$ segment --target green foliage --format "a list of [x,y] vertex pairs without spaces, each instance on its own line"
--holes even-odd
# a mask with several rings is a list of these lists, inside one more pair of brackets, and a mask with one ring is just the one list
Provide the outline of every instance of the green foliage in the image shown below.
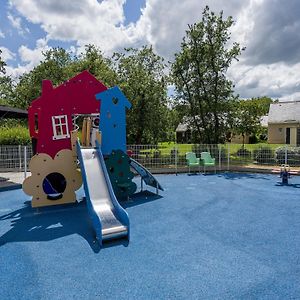
[[31,139],[30,138],[28,128],[20,126],[10,127],[6,127],[2,126],[1,128],[0,126],[0,144],[3,145],[27,145],[31,143]]
[[5,69],[6,63],[2,60],[1,53],[2,55],[2,50],[0,48],[0,73],[5,74]]
[[108,58],[104,57],[104,56],[100,49],[94,45],[89,44],[85,46],[85,51],[79,55],[79,57],[75,60],[71,66],[72,72],[75,74],[79,73],[85,70],[87,70],[105,85],[111,87],[117,84],[117,75],[113,68],[112,60]]
[[74,74],[70,68],[70,64],[72,63],[72,58],[70,54],[65,49],[61,48],[54,48],[49,50],[44,53],[44,60],[32,70],[28,73],[24,73],[19,79],[19,81],[15,89],[15,93],[14,106],[21,108],[27,109],[31,102],[32,101],[41,95],[42,81],[43,79],[47,79],[51,80],[54,86],[60,84],[74,75]]
[[11,105],[13,104],[14,94],[14,88],[12,80],[9,76],[0,76],[0,105]]
[[44,53],[44,60],[31,71],[22,75],[15,89],[15,97],[12,104],[17,107],[23,108],[27,108],[33,100],[41,95],[42,80],[45,79],[51,80],[54,87],[69,79],[84,70],[88,70],[106,85],[110,86],[116,84],[116,75],[112,68],[108,59],[104,58],[100,50],[94,46],[88,45],[83,53],[78,57],[73,56],[63,48],[54,48],[49,50]]
[[[286,163],[292,165],[299,164],[300,164],[300,148],[298,147],[287,147],[289,148],[284,147],[280,147],[275,150],[275,158],[277,163],[280,164],[284,164]],[[285,160],[286,154],[287,154],[288,159],[287,163]]]
[[247,149],[243,147],[239,149],[236,154],[238,157],[249,158],[251,157],[251,151],[247,150]]
[[218,15],[212,12],[206,7],[203,12],[202,21],[189,26],[184,39],[181,45],[181,51],[175,55],[175,60],[172,66],[172,78],[176,89],[178,102],[187,106],[189,110],[189,115],[192,121],[193,129],[197,132],[199,141],[203,143],[216,144],[225,140],[225,133],[228,126],[227,118],[229,118],[231,106],[229,104],[234,99],[232,82],[226,78],[226,73],[233,60],[237,60],[242,50],[238,43],[233,43],[231,47],[227,46],[230,39],[230,28],[233,24],[232,18],[223,19],[223,11]]
[[2,60],[1,55],[2,52],[0,48],[0,105],[7,105],[11,104],[12,100],[14,97],[14,88],[13,83],[11,77],[5,75],[6,71],[5,69],[6,65],[6,63]]
[[255,149],[253,152],[254,159],[259,163],[264,164],[270,164],[274,163],[274,150],[273,150],[269,147],[262,147],[258,149]]
[[262,97],[252,98],[246,101],[249,101],[250,105],[252,105],[256,107],[256,109],[260,116],[263,116],[268,114],[270,106],[270,104],[274,102],[278,102],[278,100],[273,100],[272,98],[265,96]]
[[152,47],[145,46],[140,49],[126,49],[126,53],[113,55],[116,65],[116,71],[118,75],[119,85],[126,96],[132,103],[132,108],[127,112],[128,143],[142,144],[155,143],[166,138],[167,126],[168,122],[169,112],[167,108],[167,79],[165,75],[165,65],[162,58],[154,53]]
[[[254,98],[246,100],[239,100],[232,104],[233,116],[231,120],[230,125],[234,134],[239,134],[245,137],[245,135],[250,135],[254,140],[251,142],[259,142],[256,138],[257,135],[262,135],[262,136],[266,134],[266,129],[260,125],[260,121],[262,116],[266,115],[269,111],[269,107],[273,100],[267,97],[262,97],[258,98]],[[243,143],[244,145],[244,138]]]

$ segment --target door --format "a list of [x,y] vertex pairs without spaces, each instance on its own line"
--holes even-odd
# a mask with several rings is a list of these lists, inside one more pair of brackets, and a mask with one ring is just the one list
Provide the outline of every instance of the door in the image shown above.
[[290,128],[286,128],[286,144],[290,144]]
[[297,128],[297,137],[296,142],[297,146],[300,146],[300,128]]

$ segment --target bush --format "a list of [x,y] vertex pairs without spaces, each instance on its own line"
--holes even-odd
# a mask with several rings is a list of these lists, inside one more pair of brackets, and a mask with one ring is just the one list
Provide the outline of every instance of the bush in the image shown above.
[[28,128],[20,126],[10,127],[12,128],[5,127],[1,127],[0,130],[0,144],[3,145],[27,145],[31,143],[31,139],[30,137]]
[[161,156],[161,151],[157,150],[155,150],[151,153],[153,153],[153,158],[156,159],[160,158]]
[[250,151],[245,148],[241,148],[237,151],[236,155],[239,157],[245,157],[243,158],[247,157],[251,157],[251,151]]
[[261,147],[263,148],[255,149],[253,152],[254,158],[258,163],[265,164],[270,163],[274,163],[274,153],[272,149],[268,147]]
[[291,165],[300,165],[300,148],[292,147],[287,148],[285,147],[280,147],[275,150],[275,154],[276,162],[279,164],[285,164],[285,156],[287,151],[287,156],[288,160],[287,163]]
[[170,155],[173,160],[174,158],[179,156],[179,152],[178,149],[173,148],[172,150],[171,148]]

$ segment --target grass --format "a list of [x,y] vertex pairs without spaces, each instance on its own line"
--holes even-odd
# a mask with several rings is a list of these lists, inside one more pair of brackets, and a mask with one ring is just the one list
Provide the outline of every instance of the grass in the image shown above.
[[[194,144],[177,144],[173,142],[161,142],[163,143],[158,143],[158,147],[157,148],[161,153],[161,155],[170,155],[171,151],[174,149],[178,149],[179,153],[182,155],[188,152],[192,151],[193,145]],[[252,152],[253,150],[258,149],[262,147],[267,147],[273,150],[276,150],[276,148],[284,146],[281,144],[275,144],[259,143],[257,144],[246,144],[245,143],[244,148]],[[241,144],[219,144],[218,147],[222,147],[229,151],[230,155],[235,155],[239,149],[240,149],[244,146]],[[150,152],[152,151],[150,150],[146,150]]]

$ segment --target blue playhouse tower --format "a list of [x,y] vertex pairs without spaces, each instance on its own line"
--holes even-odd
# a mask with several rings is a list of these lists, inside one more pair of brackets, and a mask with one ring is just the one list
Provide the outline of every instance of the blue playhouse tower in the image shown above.
[[134,175],[130,170],[130,159],[126,152],[126,109],[131,108],[131,104],[122,92],[118,87],[114,87],[96,95],[96,99],[101,100],[101,118],[99,126],[99,129],[101,133],[101,149],[106,165],[107,169],[114,192],[117,198],[127,198],[134,194],[137,188],[136,184],[132,180]]

